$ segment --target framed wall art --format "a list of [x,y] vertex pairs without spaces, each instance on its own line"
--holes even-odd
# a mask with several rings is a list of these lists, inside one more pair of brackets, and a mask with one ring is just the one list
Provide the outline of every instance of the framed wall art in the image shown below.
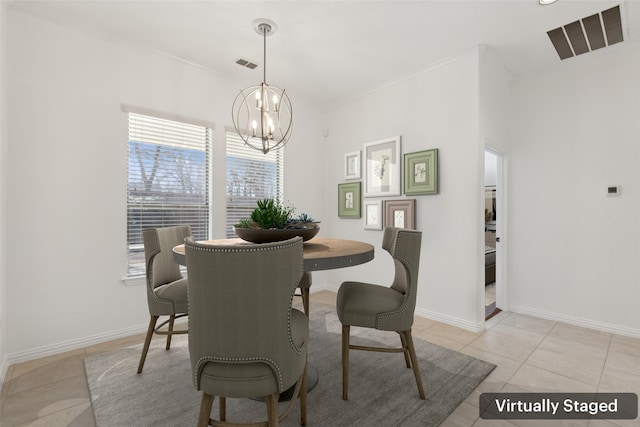
[[364,202],[364,228],[371,230],[382,230],[383,226],[383,222],[382,201],[380,200],[372,201],[374,200],[369,200]]
[[385,226],[390,227],[394,227],[410,229],[415,229],[415,199],[403,199],[401,200],[388,200],[384,202],[385,207],[384,212]]
[[401,189],[400,181],[401,177],[401,154],[400,150],[401,144],[401,140],[400,135],[386,139],[364,144],[365,172],[365,197],[379,197],[400,195]]
[[354,152],[346,153],[344,159],[344,179],[348,180],[353,179],[361,179],[361,151],[356,151]]
[[353,183],[346,183],[338,184],[338,216],[341,218],[361,218],[361,182],[355,182]]
[[439,190],[438,187],[438,149],[432,149],[423,151],[404,154],[404,193],[407,195],[416,195],[437,194]]

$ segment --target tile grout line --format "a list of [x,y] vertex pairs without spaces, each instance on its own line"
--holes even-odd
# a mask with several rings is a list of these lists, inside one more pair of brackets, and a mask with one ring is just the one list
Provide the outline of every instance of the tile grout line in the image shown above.
[[609,358],[614,336],[612,333],[609,337],[609,342],[607,348],[606,354],[603,362],[600,374],[598,379],[598,383],[596,387],[596,391],[597,393],[600,389],[601,384],[602,380],[602,376],[603,376],[607,361]]
[[[568,376],[561,373],[550,371],[544,368],[539,367],[534,365],[526,365],[532,368],[541,370],[550,374],[559,376],[563,378],[567,379],[584,384],[590,387],[595,386],[579,379]],[[554,322],[554,326],[546,335],[544,339],[540,341],[536,348],[544,341],[559,324],[558,322]],[[608,355],[609,349],[612,338],[612,334],[609,338],[609,344],[605,358],[605,362]],[[523,366],[531,356],[535,350],[535,348],[532,352],[523,363]],[[600,383],[600,378],[596,386],[596,392],[599,387]],[[603,370],[604,368],[604,362],[603,364]]]

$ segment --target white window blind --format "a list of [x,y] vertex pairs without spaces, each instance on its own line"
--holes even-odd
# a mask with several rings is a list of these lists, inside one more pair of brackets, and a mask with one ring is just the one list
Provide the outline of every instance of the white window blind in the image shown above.
[[233,225],[243,218],[247,218],[256,207],[259,199],[271,198],[281,202],[283,190],[283,150],[274,150],[266,154],[246,146],[240,137],[234,131],[226,131],[226,197],[227,237],[236,237],[233,231]]
[[128,275],[145,274],[144,249],[142,235],[143,229],[178,225],[190,225],[195,239],[203,240],[209,237],[209,203],[210,149],[212,137],[211,128],[129,112],[127,215],[127,229]]

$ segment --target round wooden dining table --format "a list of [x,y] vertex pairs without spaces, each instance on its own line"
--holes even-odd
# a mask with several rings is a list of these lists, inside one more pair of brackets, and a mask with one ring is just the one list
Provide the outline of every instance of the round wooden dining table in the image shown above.
[[[358,241],[332,238],[320,238],[316,237],[303,243],[303,267],[307,272],[343,268],[358,265],[371,261],[374,257],[374,247],[370,244]],[[198,243],[216,245],[228,245],[230,246],[252,244],[239,238],[230,238],[228,239],[221,239],[200,241]],[[181,265],[186,265],[185,249],[183,244],[173,248],[174,261]]]

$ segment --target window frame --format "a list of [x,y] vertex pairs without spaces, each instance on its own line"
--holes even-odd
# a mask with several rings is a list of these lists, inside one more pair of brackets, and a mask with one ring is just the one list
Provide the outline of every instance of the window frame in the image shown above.
[[[127,113],[127,125],[131,127],[132,119],[141,120],[140,116],[148,118],[150,122],[157,121],[165,121],[174,122],[177,128],[183,126],[188,130],[194,126],[203,128],[199,130],[202,134],[193,139],[197,145],[188,145],[182,146],[173,142],[166,143],[160,142],[158,146],[181,148],[188,152],[202,150],[205,156],[204,163],[200,170],[199,185],[205,185],[200,197],[204,197],[204,203],[190,203],[181,201],[166,203],[166,200],[159,203],[151,203],[145,206],[152,207],[157,206],[160,211],[171,206],[176,206],[178,212],[185,211],[200,211],[202,216],[202,208],[205,209],[205,222],[199,221],[199,233],[210,239],[212,227],[212,178],[213,156],[213,139],[215,123],[148,109],[122,104],[122,111]],[[122,280],[127,285],[137,285],[146,283],[146,276],[143,268],[136,271],[132,267],[130,236],[130,210],[137,205],[142,207],[146,204],[131,203],[130,196],[131,171],[130,166],[131,156],[130,152],[132,139],[131,130],[127,137],[127,160],[126,243],[126,263],[125,267],[126,273]],[[164,196],[169,198],[173,195],[169,192]],[[182,199],[185,193],[178,193]],[[142,144],[147,141],[136,141]],[[171,156],[163,157],[164,161]],[[145,227],[141,225],[140,232]],[[165,123],[172,126],[173,124]]]
[[[241,219],[249,216],[256,206],[256,201],[265,198],[273,198],[283,204],[284,196],[284,172],[285,162],[284,149],[273,150],[266,154],[245,144],[233,128],[227,127],[225,131],[225,212],[226,216],[225,225],[225,236],[228,238],[237,237],[234,233],[232,227],[236,223]],[[230,190],[229,177],[232,165],[231,166],[230,157],[238,157],[259,162],[265,162],[265,158],[270,162],[274,163],[276,178],[276,183],[271,187],[275,187],[275,194],[266,194],[266,192],[254,197],[246,196],[231,195]],[[244,198],[245,200],[231,205],[230,199],[234,197],[237,198]],[[258,169],[253,172],[256,176],[260,176]],[[259,184],[259,188],[264,190],[264,184]],[[235,208],[235,215],[229,212]],[[238,214],[243,211],[245,214]]]

